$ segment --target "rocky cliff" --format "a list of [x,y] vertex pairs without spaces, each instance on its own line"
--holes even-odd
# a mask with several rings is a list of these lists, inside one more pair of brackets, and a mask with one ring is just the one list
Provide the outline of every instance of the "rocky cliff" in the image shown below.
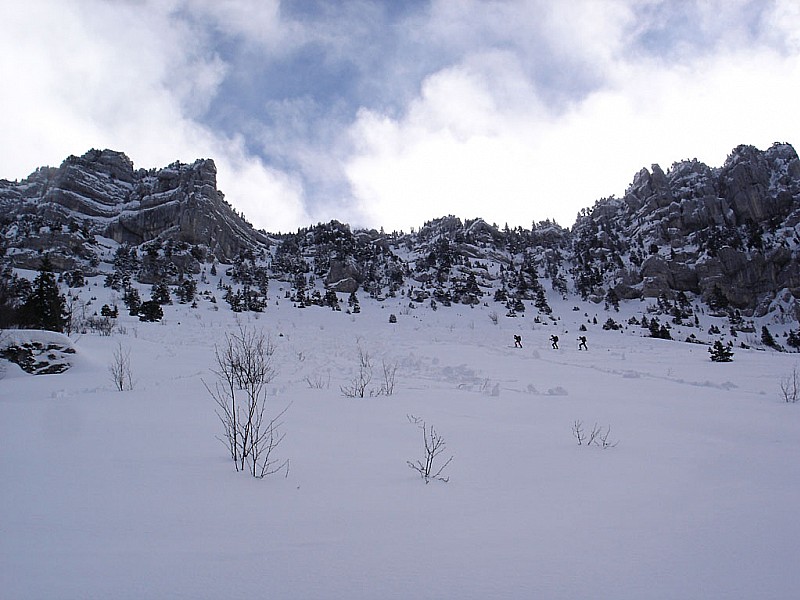
[[17,250],[10,255],[16,266],[28,266],[34,258],[23,250],[49,250],[56,265],[64,268],[75,262],[74,257],[92,258],[91,241],[94,236],[105,236],[119,243],[137,245],[154,240],[171,240],[207,246],[210,252],[222,260],[229,259],[246,246],[266,243],[266,237],[255,230],[226,203],[216,184],[216,168],[212,159],[200,159],[189,165],[176,162],[160,170],[135,170],[132,161],[122,153],[109,150],[91,150],[82,156],[70,156],[57,168],[42,167],[21,182],[0,181],[0,202],[6,243]]
[[599,270],[603,275],[589,286],[594,293],[612,286],[621,297],[653,297],[678,291],[697,293],[707,300],[712,293],[720,293],[734,307],[752,310],[771,300],[782,290],[787,290],[795,297],[800,297],[800,266],[798,262],[798,223],[800,219],[800,159],[789,144],[776,144],[764,152],[748,145],[735,148],[722,167],[713,168],[695,160],[677,162],[666,173],[657,165],[639,171],[622,199],[611,198],[598,201],[592,209],[584,211],[573,228],[577,257],[583,268]]

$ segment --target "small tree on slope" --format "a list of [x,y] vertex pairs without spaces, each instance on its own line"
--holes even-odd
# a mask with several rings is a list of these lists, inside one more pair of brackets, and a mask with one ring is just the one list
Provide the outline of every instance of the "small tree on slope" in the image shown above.
[[733,352],[728,346],[724,345],[721,341],[717,340],[709,350],[712,362],[731,362],[733,359]]

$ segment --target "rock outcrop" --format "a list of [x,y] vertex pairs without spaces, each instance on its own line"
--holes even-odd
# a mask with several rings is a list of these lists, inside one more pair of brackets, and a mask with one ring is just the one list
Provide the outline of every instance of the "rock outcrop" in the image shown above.
[[581,216],[573,229],[577,247],[590,247],[592,238],[606,235],[612,230],[621,243],[609,244],[607,236],[584,262],[590,264],[607,261],[612,254],[625,264],[613,268],[603,267],[604,283],[631,297],[630,270],[637,271],[642,280],[636,287],[644,297],[656,297],[678,291],[691,292],[707,298],[715,286],[738,309],[752,310],[766,298],[784,289],[800,291],[798,246],[800,231],[795,229],[800,222],[800,159],[789,144],[776,144],[764,152],[750,146],[736,147],[721,168],[712,168],[696,160],[675,163],[666,173],[656,164],[637,173],[622,200],[608,199],[599,201],[592,210]]
[[[68,267],[69,261],[59,257],[75,254],[74,249],[64,248],[59,237],[65,230],[82,232],[86,238],[101,235],[122,243],[137,245],[153,240],[171,240],[206,246],[221,260],[232,258],[244,247],[267,243],[267,238],[258,232],[229,206],[216,185],[216,167],[212,159],[200,159],[189,165],[176,162],[160,170],[136,170],[128,157],[121,153],[109,150],[92,150],[80,157],[70,156],[57,168],[41,168],[20,183],[0,181],[0,205],[7,220],[21,213],[37,217],[40,226],[33,230],[21,232],[26,240],[19,245],[37,251],[44,248],[51,252],[56,263]],[[27,266],[23,252],[14,265]],[[76,236],[69,236],[74,247]]]

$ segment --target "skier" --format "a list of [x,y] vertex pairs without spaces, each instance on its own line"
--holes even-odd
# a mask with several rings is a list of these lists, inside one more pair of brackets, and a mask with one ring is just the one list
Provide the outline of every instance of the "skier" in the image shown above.
[[587,338],[583,335],[578,338],[579,343],[578,350],[587,350],[588,352],[587,342]]
[[521,337],[520,335],[514,335],[514,339],[515,347],[520,348],[522,348]]
[[554,349],[558,349],[558,343],[559,339],[557,335],[553,335],[549,338],[552,343],[552,348]]

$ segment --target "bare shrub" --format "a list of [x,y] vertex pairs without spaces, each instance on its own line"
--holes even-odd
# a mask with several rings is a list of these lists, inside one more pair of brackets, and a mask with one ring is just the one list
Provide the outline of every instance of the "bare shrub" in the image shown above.
[[72,333],[79,330],[80,318],[78,311],[80,301],[77,295],[73,295],[71,291],[68,291],[65,298],[65,310],[64,310],[66,317],[64,323],[64,333],[68,336],[72,335]]
[[442,475],[443,471],[453,461],[453,456],[449,457],[438,469],[435,464],[437,459],[446,448],[446,444],[442,436],[436,432],[433,426],[428,426],[424,420],[418,417],[411,415],[407,415],[409,422],[417,427],[423,432],[424,452],[424,459],[415,461],[407,461],[408,466],[419,473],[427,485],[432,480],[438,480],[447,483],[449,478]]
[[781,379],[780,386],[782,397],[786,403],[797,403],[800,399],[800,373],[797,366],[792,369],[791,373]]
[[604,449],[615,447],[620,443],[617,441],[612,442],[609,439],[611,428],[612,427],[608,426],[605,432],[601,432],[597,439],[597,444]]
[[112,361],[108,368],[110,375],[115,386],[118,391],[132,390],[134,386],[130,363],[130,348],[124,348],[119,342],[112,356]]
[[261,330],[251,329],[240,324],[236,333],[226,334],[224,344],[215,346],[216,369],[211,369],[218,379],[212,387],[203,382],[207,390],[217,404],[217,414],[223,427],[223,435],[220,439],[227,446],[237,471],[248,471],[253,477],[262,478],[285,468],[288,476],[288,460],[281,461],[275,457],[275,452],[285,435],[281,431],[284,416],[288,406],[272,417],[267,414],[267,386],[277,374],[272,360],[275,348],[270,339]]
[[596,423],[588,433],[584,430],[582,421],[575,420],[572,427],[572,432],[579,445],[592,446],[597,446],[606,449],[614,447],[618,445],[618,441],[613,442],[609,440],[611,428],[609,425],[605,430]]
[[[340,391],[345,397],[358,398],[382,396],[392,396],[395,389],[398,366],[397,362],[389,362],[385,359],[381,360],[378,385],[373,387],[369,387],[375,376],[375,369],[374,360],[369,351],[364,348],[359,340],[357,344],[357,364],[349,384],[340,386]],[[305,378],[310,387],[315,387],[316,381]],[[328,373],[328,385],[331,377]]]
[[89,330],[102,336],[110,336],[113,331],[115,323],[110,317],[104,317],[90,316],[83,323]]
[[494,325],[498,325],[498,319],[499,321],[498,313],[495,311],[491,311],[488,315],[489,318]]
[[361,398],[365,397],[368,388],[373,376],[373,365],[372,358],[369,353],[359,344],[356,346],[358,351],[356,372],[349,385],[339,387],[344,397],[357,397]]
[[326,389],[330,387],[330,372],[326,372],[326,377],[319,373],[315,374],[312,376],[306,376],[305,380],[309,387],[313,389]]
[[575,437],[579,445],[583,445],[583,443],[586,439],[586,435],[583,429],[582,421],[577,420],[573,422],[572,431],[574,437]]
[[396,362],[388,362],[384,359],[382,359],[382,369],[381,373],[382,377],[381,385],[377,391],[373,391],[373,395],[383,395],[392,396],[395,388],[396,376],[398,365]]

